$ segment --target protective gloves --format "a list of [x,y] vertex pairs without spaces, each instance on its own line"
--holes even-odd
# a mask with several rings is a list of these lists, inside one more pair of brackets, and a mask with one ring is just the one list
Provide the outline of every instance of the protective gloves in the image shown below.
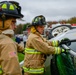
[[69,39],[67,38],[63,38],[65,39],[60,40],[62,41],[56,40],[51,41],[53,47],[58,47],[60,45],[65,44],[69,46],[70,44],[71,46],[71,43]]
[[69,45],[71,44],[70,40],[68,38],[64,38],[64,40],[63,38],[59,44],[60,45],[64,44]]
[[52,41],[51,42],[53,47],[58,47],[59,45],[59,41],[58,40],[54,40]]
[[69,51],[68,50],[60,48],[61,47],[55,47],[55,54],[65,53]]

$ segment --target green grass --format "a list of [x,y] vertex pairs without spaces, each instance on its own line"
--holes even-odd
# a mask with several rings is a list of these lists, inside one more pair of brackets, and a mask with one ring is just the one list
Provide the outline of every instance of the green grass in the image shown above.
[[20,61],[24,60],[24,54],[20,53],[18,53],[19,62],[22,62]]

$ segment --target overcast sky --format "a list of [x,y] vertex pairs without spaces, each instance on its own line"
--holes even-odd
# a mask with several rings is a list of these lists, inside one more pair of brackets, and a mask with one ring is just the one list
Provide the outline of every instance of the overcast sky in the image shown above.
[[[15,1],[19,2],[22,7],[22,13],[24,14],[24,18],[23,19],[27,21],[22,22],[24,21],[18,21],[18,23],[24,23],[31,22],[34,17],[40,15],[44,15],[45,16],[47,21],[57,21],[66,19],[66,20],[72,17],[75,17],[76,15],[76,0],[12,0]],[[4,1],[5,0],[0,0],[0,1]]]

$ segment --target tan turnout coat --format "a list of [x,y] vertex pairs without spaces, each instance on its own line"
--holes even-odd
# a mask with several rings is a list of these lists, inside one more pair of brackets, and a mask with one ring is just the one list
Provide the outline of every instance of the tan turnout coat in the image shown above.
[[1,75],[22,75],[21,70],[19,63],[18,57],[17,54],[17,50],[22,51],[18,49],[22,49],[22,48],[18,46],[19,45],[15,43],[12,39],[5,35],[1,34],[0,35],[0,65],[2,68],[3,74]]
[[25,53],[24,64],[25,67],[30,68],[37,68],[35,69],[40,68],[44,67],[45,57],[45,55],[50,54],[54,54],[55,52],[54,47],[51,46],[51,42],[48,41],[43,38],[42,37],[39,33],[35,32],[37,33],[31,33],[28,37],[28,39],[26,43],[26,48],[30,48],[35,49],[43,53],[41,54],[31,54]]

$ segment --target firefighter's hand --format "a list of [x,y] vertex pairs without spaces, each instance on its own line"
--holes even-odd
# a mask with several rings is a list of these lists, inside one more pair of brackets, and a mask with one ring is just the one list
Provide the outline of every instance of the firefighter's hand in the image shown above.
[[58,47],[59,45],[59,41],[58,40],[54,40],[51,42],[53,47]]
[[59,47],[55,47],[55,54],[59,54],[68,52],[70,50],[63,49]]
[[69,45],[71,44],[70,40],[68,38],[64,38],[64,40],[63,38],[59,44],[60,45],[64,44]]

